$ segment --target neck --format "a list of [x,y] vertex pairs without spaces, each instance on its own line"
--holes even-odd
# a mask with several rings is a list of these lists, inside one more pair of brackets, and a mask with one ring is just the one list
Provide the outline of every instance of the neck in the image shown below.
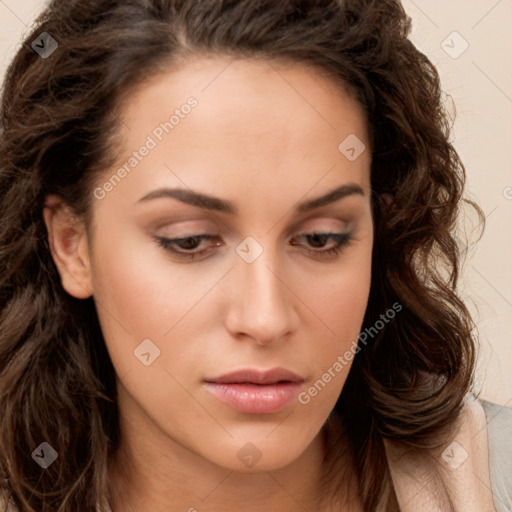
[[[166,512],[170,510],[194,511],[213,510],[217,512],[229,512],[237,509],[252,512],[264,510],[270,512],[316,510],[331,510],[333,492],[327,489],[332,484],[339,488],[339,480],[343,477],[337,461],[333,466],[329,464],[329,454],[340,454],[339,423],[331,418],[303,453],[289,465],[276,471],[255,473],[239,473],[218,466],[207,460],[171,439],[154,424],[147,425],[138,417],[127,418],[120,410],[120,441],[111,463],[111,504],[113,512]],[[336,451],[327,444],[336,440]],[[336,510],[353,510],[344,506]]]

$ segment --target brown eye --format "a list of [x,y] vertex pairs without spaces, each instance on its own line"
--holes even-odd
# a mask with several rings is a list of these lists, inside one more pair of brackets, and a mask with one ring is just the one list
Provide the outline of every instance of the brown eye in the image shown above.
[[[307,253],[314,256],[323,257],[335,257],[342,251],[344,247],[349,246],[351,242],[354,238],[353,233],[312,233],[308,234],[303,234],[298,236],[299,239],[303,238],[307,240],[309,247],[306,248]],[[320,249],[317,247],[325,247],[329,240],[333,240],[335,244],[327,249]],[[299,245],[301,244],[292,243],[292,245]]]
[[201,245],[201,242],[218,239],[218,236],[206,235],[195,235],[173,239],[162,237],[154,237],[157,243],[166,250],[180,257],[193,259],[194,257],[201,256],[215,247],[221,245],[220,243],[209,244],[211,245],[205,249],[197,250]]

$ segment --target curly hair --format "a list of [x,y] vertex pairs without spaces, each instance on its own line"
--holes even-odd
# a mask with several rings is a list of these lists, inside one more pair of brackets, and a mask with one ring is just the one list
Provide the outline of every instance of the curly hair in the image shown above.
[[[346,427],[358,473],[359,491],[366,512],[397,508],[383,443],[388,438],[425,451],[440,446],[454,424],[472,382],[476,353],[475,324],[456,291],[463,253],[455,230],[462,202],[471,205],[484,222],[480,207],[463,196],[466,170],[450,140],[451,118],[445,107],[437,69],[409,40],[411,21],[397,0],[90,0],[51,0],[10,64],[3,86],[0,119],[0,215],[0,486],[20,509],[29,512],[90,512],[107,506],[109,494],[109,461],[120,437],[114,372],[99,324],[93,297],[81,301],[65,293],[51,255],[42,213],[45,196],[58,193],[79,216],[91,213],[93,180],[115,161],[120,100],[153,75],[165,72],[196,54],[272,59],[308,65],[348,88],[364,109],[370,134],[372,157],[371,177],[374,238],[371,290],[363,328],[370,327],[381,312],[398,302],[403,310],[377,333],[357,355],[334,410],[351,412]],[[43,471],[29,457],[42,439],[51,439],[56,452],[67,456]],[[32,40],[47,31],[59,44],[50,58],[42,59],[31,48]]]

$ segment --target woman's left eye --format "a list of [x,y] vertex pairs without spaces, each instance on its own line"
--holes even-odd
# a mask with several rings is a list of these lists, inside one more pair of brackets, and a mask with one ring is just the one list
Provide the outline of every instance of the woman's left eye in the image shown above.
[[[159,236],[155,237],[156,242],[166,250],[181,258],[188,259],[194,259],[195,257],[202,256],[211,251],[216,247],[222,245],[218,235],[199,234],[186,237],[171,239]],[[354,238],[353,233],[318,233],[302,234],[291,240],[306,239],[309,246],[305,249],[307,253],[315,257],[326,258],[332,258],[338,255],[344,247],[349,245]],[[209,247],[199,250],[198,249],[203,241],[212,241],[217,240]],[[324,249],[332,239],[331,247]],[[302,245],[294,242],[290,245]]]
[[[309,241],[309,245],[317,248],[306,247],[307,253],[316,257],[327,258],[334,258],[342,251],[345,246],[349,246],[354,238],[353,233],[349,232],[345,233],[315,233],[299,235],[297,238],[304,238]],[[324,248],[330,240],[332,240],[330,247],[326,249]],[[319,244],[323,249],[318,249]]]

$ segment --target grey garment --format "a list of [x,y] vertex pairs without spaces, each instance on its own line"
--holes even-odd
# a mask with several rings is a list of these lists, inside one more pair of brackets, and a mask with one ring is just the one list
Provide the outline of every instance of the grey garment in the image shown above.
[[489,456],[490,475],[494,502],[497,512],[512,512],[512,408],[502,406],[479,398],[479,400],[485,412],[487,420]]

